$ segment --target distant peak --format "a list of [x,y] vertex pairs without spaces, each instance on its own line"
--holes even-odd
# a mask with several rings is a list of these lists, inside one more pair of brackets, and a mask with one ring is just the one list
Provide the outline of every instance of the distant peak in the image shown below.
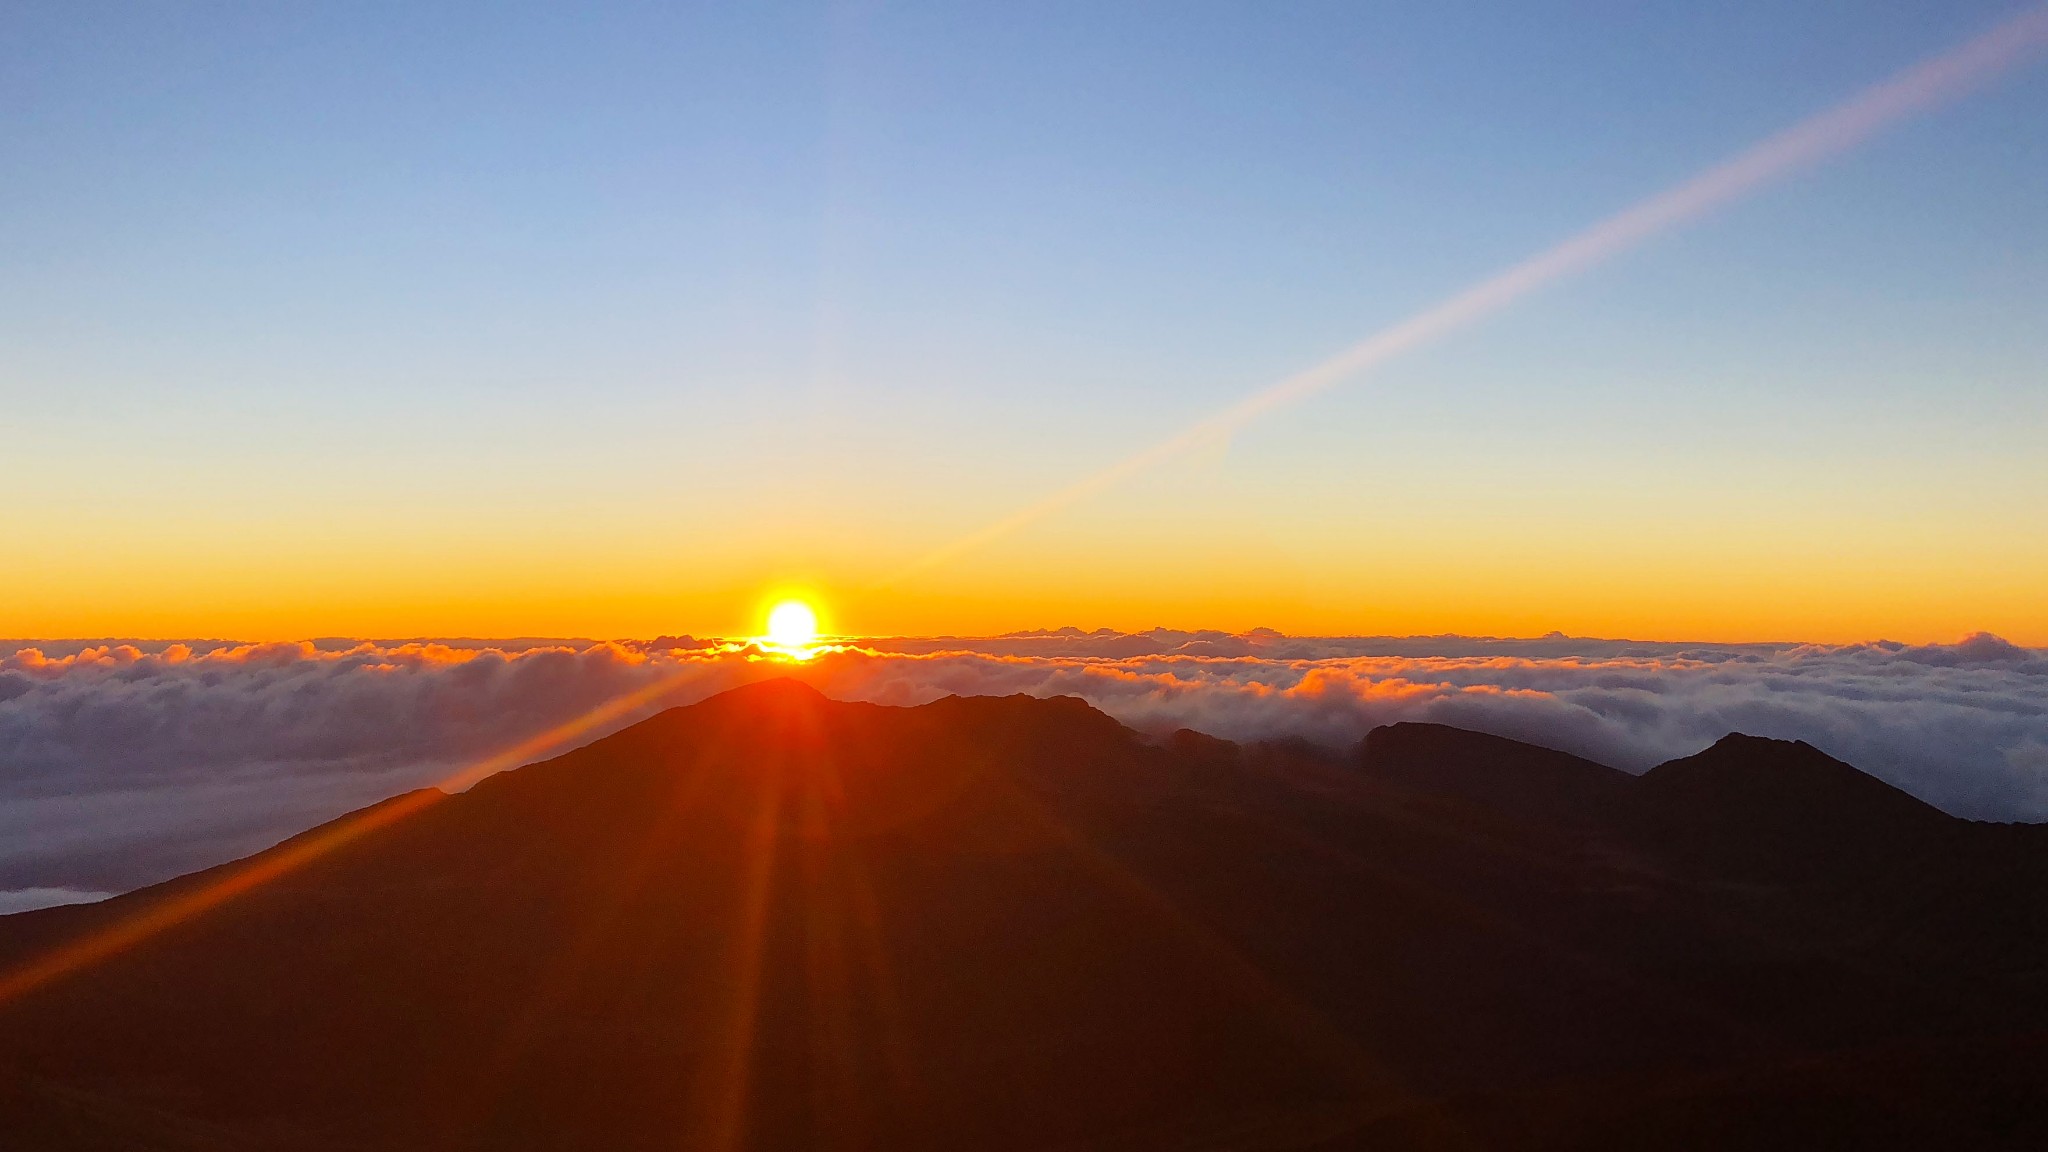
[[1788,753],[1800,750],[1823,756],[1819,749],[1803,740],[1788,740],[1752,735],[1732,730],[1718,740],[1705,751],[1719,750],[1752,753],[1767,750],[1778,750]]
[[1522,817],[1564,824],[1595,817],[1608,810],[1632,780],[1625,773],[1577,756],[1505,737],[1429,722],[1406,721],[1373,728],[1359,745],[1355,761],[1370,774],[1418,791],[1456,798]]
[[1005,695],[950,694],[924,706],[978,709],[991,713],[1006,712],[1047,716],[1099,717],[1112,723],[1119,723],[1084,698],[1067,694],[1040,696],[1024,693],[1014,693]]
[[1363,740],[1364,753],[1409,754],[1420,751],[1436,752],[1454,750],[1470,753],[1503,754],[1525,753],[1576,760],[1583,759],[1569,754],[1509,737],[1428,721],[1399,721],[1370,729]]
[[1916,821],[1944,817],[1940,810],[1802,740],[1787,740],[1731,732],[1700,753],[1653,767],[1642,779],[1653,792],[1704,807],[1734,806],[1769,811],[1777,819],[1858,819],[1866,822],[1881,817]]
[[778,676],[731,688],[707,698],[702,704],[749,704],[775,702],[795,702],[812,703],[829,702],[829,698],[811,684],[789,676]]
[[1836,760],[1818,748],[1802,740],[1788,740],[1731,731],[1698,753],[1657,766],[1651,771],[1682,770],[1686,772],[1721,771],[1767,767],[1777,772],[1788,765],[1829,766],[1854,775],[1864,775],[1853,767]]

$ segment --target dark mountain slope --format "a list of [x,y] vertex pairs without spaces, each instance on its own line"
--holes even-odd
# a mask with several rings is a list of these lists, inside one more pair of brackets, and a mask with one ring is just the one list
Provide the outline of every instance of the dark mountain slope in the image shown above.
[[1683,805],[1716,820],[1741,819],[1753,824],[1766,818],[1787,826],[1816,827],[1831,823],[1872,835],[1920,831],[1950,822],[1941,811],[1820,751],[1804,741],[1784,741],[1732,733],[1699,754],[1661,764],[1643,776],[1643,788],[1666,804]]
[[[1419,725],[1376,731],[1354,764],[1283,746],[1242,747],[1187,735],[1154,745],[1075,699],[951,698],[912,710],[833,702],[794,682],[768,682],[666,713],[564,756],[491,778],[460,796],[393,801],[417,810],[92,966],[0,1006],[0,1133],[9,1147],[519,1148],[1118,1148],[1461,1147],[1566,1141],[1604,1116],[1653,1129],[1702,1099],[1760,1099],[1793,1066],[1876,1045],[1913,1055],[2041,1025],[2043,1001],[2012,961],[2030,937],[1995,923],[2039,845],[1933,813],[1931,840],[1956,845],[1967,865],[1934,881],[1960,941],[1934,957],[1894,948],[1882,931],[1929,896],[1852,888],[1832,872],[1724,879],[1710,871],[1749,832],[1711,809],[1667,852],[1663,785],[1499,738]],[[293,852],[290,842],[252,861],[92,906],[0,918],[0,963],[10,964]],[[1819,827],[1802,860],[1859,837],[1854,813]],[[1876,1106],[1852,1090],[1832,1096],[1845,1116]],[[1823,917],[1849,891],[1859,912]]]
[[1856,874],[1945,841],[1960,823],[1929,805],[1806,744],[1731,734],[1699,754],[1660,765],[1642,777],[1637,788],[1650,829],[1674,851],[1704,855],[1699,864],[1722,874],[1783,875],[1787,869]]
[[1613,823],[1632,791],[1629,775],[1583,758],[1513,740],[1435,724],[1406,722],[1375,728],[1361,743],[1356,757],[1367,773],[1409,790],[1445,796],[1492,810],[1515,819],[1576,828]]

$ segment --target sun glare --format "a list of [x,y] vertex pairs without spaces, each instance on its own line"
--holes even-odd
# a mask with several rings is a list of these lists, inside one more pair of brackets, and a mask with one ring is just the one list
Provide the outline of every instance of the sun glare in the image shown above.
[[806,603],[796,600],[788,600],[776,604],[768,614],[765,640],[771,645],[792,655],[805,656],[818,635],[818,623],[815,611]]

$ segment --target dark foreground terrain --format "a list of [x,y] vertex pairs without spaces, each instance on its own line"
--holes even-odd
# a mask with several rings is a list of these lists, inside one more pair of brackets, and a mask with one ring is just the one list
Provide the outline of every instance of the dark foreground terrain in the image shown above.
[[[0,1006],[0,1146],[9,1149],[1001,1149],[2048,1148],[2048,829],[1959,822],[1804,745],[1736,736],[1640,777],[1512,741],[1423,724],[1377,729],[1349,756],[1180,736],[1149,742],[1074,699],[952,698],[911,710],[832,702],[793,682],[769,682],[669,712],[560,758],[497,776],[409,815]],[[279,859],[304,838],[245,862],[95,905],[0,917],[0,973]]]

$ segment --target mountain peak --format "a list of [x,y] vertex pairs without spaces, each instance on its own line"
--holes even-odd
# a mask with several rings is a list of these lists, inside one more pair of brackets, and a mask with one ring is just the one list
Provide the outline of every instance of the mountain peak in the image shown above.
[[1639,779],[1653,833],[1714,857],[1722,868],[1780,875],[1798,867],[1857,869],[1893,857],[1944,833],[1954,821],[1946,813],[1806,743],[1732,732],[1701,753],[1658,765]]
[[1698,754],[1660,764],[1643,777],[1645,785],[1664,794],[1683,793],[1702,800],[1710,795],[1757,805],[1769,805],[1782,812],[1881,815],[1894,819],[1925,819],[1944,815],[1937,809],[1801,740],[1785,740],[1732,732]]
[[791,676],[777,676],[771,678],[740,685],[715,694],[699,703],[706,704],[721,702],[729,704],[746,704],[771,701],[829,702],[830,698],[809,683]]
[[1807,752],[1821,754],[1817,748],[1804,740],[1789,740],[1753,735],[1738,731],[1731,731],[1718,740],[1705,751],[1709,752],[1718,749],[1723,749],[1751,754],[1780,749],[1789,754],[1794,750],[1803,749]]

